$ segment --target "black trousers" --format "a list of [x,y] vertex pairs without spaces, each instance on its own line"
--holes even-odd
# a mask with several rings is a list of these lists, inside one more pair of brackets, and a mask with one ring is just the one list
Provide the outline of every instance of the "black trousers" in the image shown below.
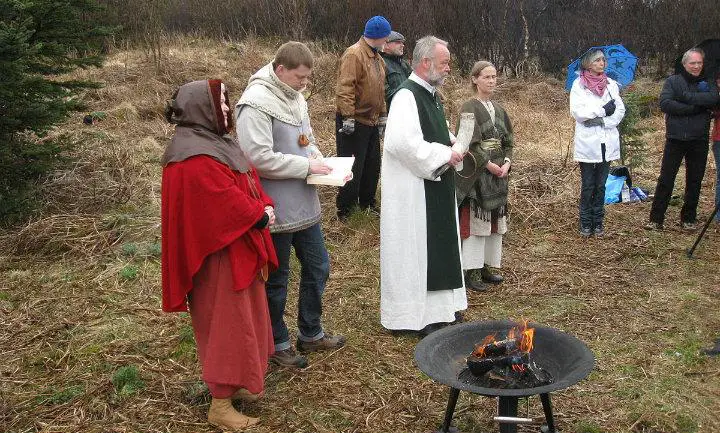
[[681,222],[696,222],[697,210],[702,182],[706,166],[709,147],[708,140],[681,141],[667,138],[662,159],[660,173],[650,214],[650,221],[663,224],[665,215],[674,186],[675,179],[683,158],[685,159],[686,171],[686,176],[684,200],[680,215]]
[[[377,126],[369,126],[356,122],[354,134],[348,135],[336,132],[337,155],[342,157],[355,156],[355,161],[352,169],[353,179],[344,186],[339,189],[336,201],[338,216],[342,217],[346,216],[351,212],[353,207],[359,204],[361,208],[373,207],[376,203],[375,197],[380,174],[380,165],[381,161],[379,132]],[[336,131],[342,127],[342,117],[337,113],[336,118]]]

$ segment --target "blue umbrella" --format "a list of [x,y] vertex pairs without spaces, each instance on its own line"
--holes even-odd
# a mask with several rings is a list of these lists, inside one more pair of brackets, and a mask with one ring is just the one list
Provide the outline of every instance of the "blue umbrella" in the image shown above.
[[[603,51],[607,60],[606,75],[619,83],[620,87],[628,86],[634,79],[637,62],[637,57],[630,52],[622,45],[608,45],[589,48],[587,52],[599,49]],[[571,90],[573,83],[580,73],[580,67],[581,57],[573,61],[568,67],[568,75],[566,79],[565,88],[567,91]]]

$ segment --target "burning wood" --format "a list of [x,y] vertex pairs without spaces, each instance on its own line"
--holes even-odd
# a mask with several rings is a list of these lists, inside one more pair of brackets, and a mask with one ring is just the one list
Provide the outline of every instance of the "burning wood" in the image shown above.
[[521,366],[529,361],[527,353],[522,355],[508,355],[482,358],[471,355],[471,356],[467,358],[467,363],[468,367],[473,374],[477,376],[481,376],[496,367],[500,368]]
[[476,378],[472,381],[487,383],[486,386],[500,388],[522,388],[539,386],[552,383],[552,377],[544,370],[531,361],[530,356],[533,346],[534,328],[528,328],[526,321],[519,326],[511,329],[503,340],[496,340],[496,334],[488,335],[480,344],[476,345],[473,351],[466,361],[469,372]]
[[481,344],[476,346],[472,354],[474,356],[479,358],[488,357],[496,357],[506,355],[518,351],[519,347],[518,341],[515,339],[504,339],[506,340],[496,341],[486,344]]

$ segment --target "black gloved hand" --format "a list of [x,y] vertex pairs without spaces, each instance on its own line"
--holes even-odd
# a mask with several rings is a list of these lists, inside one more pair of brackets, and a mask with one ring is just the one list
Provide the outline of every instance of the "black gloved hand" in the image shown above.
[[605,109],[606,116],[612,116],[616,109],[616,107],[614,99],[612,99],[604,105],[603,104],[604,111]]
[[583,125],[587,127],[600,126],[604,126],[604,122],[602,118],[598,117],[596,118],[590,119],[583,121]]

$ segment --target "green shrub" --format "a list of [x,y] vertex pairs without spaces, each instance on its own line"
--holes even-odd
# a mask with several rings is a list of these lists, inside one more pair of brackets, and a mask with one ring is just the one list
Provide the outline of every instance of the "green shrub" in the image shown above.
[[126,396],[134,394],[145,387],[145,385],[136,366],[132,365],[119,368],[114,373],[111,380],[117,394],[121,396]]
[[648,131],[648,128],[642,127],[641,124],[642,119],[649,117],[652,113],[650,107],[653,98],[635,91],[627,91],[622,97],[626,110],[624,117],[619,126],[619,131],[621,139],[621,160],[623,165],[627,166],[631,173],[637,168],[643,165],[646,159],[648,152],[648,145],[642,138],[643,134]]
[[147,250],[147,254],[152,257],[157,257],[158,259],[161,255],[161,246],[160,242],[156,241],[148,245]]
[[602,429],[594,423],[589,421],[578,421],[575,425],[574,431],[577,433],[603,433]]
[[64,145],[62,141],[40,140],[54,125],[64,120],[71,111],[84,108],[78,96],[83,89],[98,87],[98,83],[58,78],[79,67],[101,66],[103,57],[98,54],[103,40],[112,30],[96,26],[88,17],[88,13],[99,10],[95,0],[58,1],[50,0],[16,0],[0,2],[0,117],[0,224],[16,223],[34,209],[33,185],[41,176],[54,168],[61,162]]
[[80,385],[74,385],[53,393],[52,395],[44,399],[42,404],[57,405],[69,402],[81,395],[85,392],[84,386]]
[[122,254],[126,256],[133,256],[137,254],[138,249],[137,244],[133,243],[126,243],[121,246],[121,248]]
[[120,275],[121,277],[126,280],[134,280],[138,275],[138,269],[136,266],[130,265],[126,265],[122,270],[121,268]]

